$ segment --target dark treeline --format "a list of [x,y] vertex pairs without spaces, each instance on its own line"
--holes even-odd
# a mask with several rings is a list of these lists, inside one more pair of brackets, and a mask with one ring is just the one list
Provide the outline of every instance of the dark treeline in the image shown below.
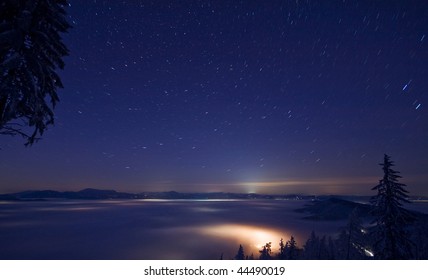
[[406,185],[398,182],[399,176],[397,171],[391,169],[394,164],[386,154],[382,163],[383,177],[376,186],[371,189],[377,192],[370,201],[372,207],[371,214],[372,220],[364,226],[362,222],[357,208],[350,214],[348,220],[338,233],[332,236],[318,236],[313,230],[309,237],[303,245],[299,245],[292,235],[288,241],[279,240],[279,249],[272,252],[272,242],[267,243],[259,250],[259,256],[245,255],[244,249],[241,244],[235,258],[239,260],[247,259],[314,260],[337,260],[383,259],[387,260],[396,259],[428,259],[428,237],[426,233],[428,229],[428,220],[426,215],[416,215],[402,207],[404,203],[409,203],[407,194]]
[[407,243],[409,247],[403,248],[404,253],[399,256],[385,258],[385,249],[376,248],[376,233],[374,224],[367,227],[362,225],[357,212],[354,211],[344,227],[333,236],[318,236],[314,230],[303,244],[298,244],[292,235],[289,240],[285,241],[283,239],[279,240],[275,250],[272,250],[272,242],[266,243],[259,251],[258,255],[251,254],[247,255],[244,248],[241,244],[234,259],[239,260],[249,260],[258,259],[267,260],[271,259],[280,260],[356,260],[379,259],[428,259],[428,237],[426,233],[428,230],[428,222],[426,218],[419,219],[405,228],[407,235],[399,243],[403,242]]

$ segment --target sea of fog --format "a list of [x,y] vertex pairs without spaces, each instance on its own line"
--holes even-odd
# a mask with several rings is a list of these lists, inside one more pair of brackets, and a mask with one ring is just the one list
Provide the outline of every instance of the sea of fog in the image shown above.
[[277,250],[280,238],[289,239],[291,235],[295,237],[299,246],[303,245],[312,230],[319,234],[336,234],[347,221],[314,221],[301,219],[306,215],[293,211],[304,206],[309,201],[253,200],[184,200],[134,200],[80,201],[0,202],[0,259],[219,259],[222,254],[224,259],[232,259],[241,243],[247,254],[253,252],[256,257],[260,246],[272,241],[273,252]]

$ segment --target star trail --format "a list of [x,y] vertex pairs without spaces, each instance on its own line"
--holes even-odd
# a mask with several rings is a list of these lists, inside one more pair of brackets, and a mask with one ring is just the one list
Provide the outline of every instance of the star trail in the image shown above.
[[270,193],[369,194],[382,175],[380,164],[385,153],[391,156],[412,194],[428,195],[426,184],[428,180],[428,116],[427,111],[428,75],[428,5],[422,1],[150,1],[88,1],[74,0],[67,9],[69,23],[74,27],[63,38],[71,53],[65,60],[65,70],[59,72],[65,88],[59,91],[60,101],[55,111],[56,122],[36,145],[25,147],[19,137],[0,137],[0,192],[9,192],[33,189],[78,190],[87,187],[137,192],[148,191],[210,191]]

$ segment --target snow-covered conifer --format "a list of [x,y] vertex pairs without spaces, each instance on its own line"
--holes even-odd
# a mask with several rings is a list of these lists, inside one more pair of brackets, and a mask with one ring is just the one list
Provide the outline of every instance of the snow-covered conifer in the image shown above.
[[394,165],[389,156],[385,154],[384,162],[380,164],[383,168],[384,175],[377,186],[371,189],[377,191],[376,195],[372,197],[371,201],[373,208],[373,213],[375,217],[374,223],[373,236],[374,242],[373,246],[375,258],[380,259],[408,259],[412,258],[412,242],[408,239],[408,235],[406,231],[406,226],[411,223],[414,219],[413,215],[403,207],[403,203],[409,203],[408,196],[408,191],[405,189],[406,185],[398,182],[401,177],[398,172],[391,169]]
[[[15,135],[21,135],[27,140],[27,144],[32,144],[54,121],[53,109],[58,101],[57,89],[63,86],[60,78],[55,71],[64,67],[63,57],[68,55],[68,50],[62,41],[60,34],[66,32],[70,27],[66,19],[65,8],[68,4],[67,0],[24,0],[20,1],[6,0],[0,3],[0,134]],[[27,133],[25,127],[30,127],[31,131]]]

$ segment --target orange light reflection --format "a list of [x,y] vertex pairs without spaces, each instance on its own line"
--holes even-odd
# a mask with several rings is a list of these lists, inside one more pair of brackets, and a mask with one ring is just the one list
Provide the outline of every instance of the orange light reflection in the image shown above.
[[232,224],[222,224],[218,225],[207,226],[200,229],[200,233],[203,234],[234,241],[237,244],[242,244],[247,252],[257,253],[259,249],[260,250],[262,246],[269,242],[272,242],[272,251],[277,251],[279,246],[279,242],[282,237],[285,241],[289,239],[290,235],[288,232],[279,231],[274,229],[267,228],[248,225]]

